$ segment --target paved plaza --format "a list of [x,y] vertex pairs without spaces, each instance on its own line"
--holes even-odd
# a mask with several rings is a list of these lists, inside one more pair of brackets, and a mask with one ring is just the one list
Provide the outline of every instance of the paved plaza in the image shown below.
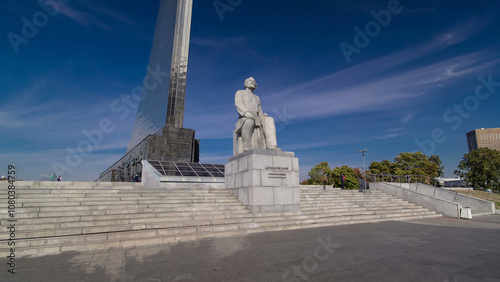
[[5,257],[1,261],[0,281],[399,281],[437,281],[441,282],[472,281],[500,281],[500,247],[498,241],[500,233],[500,215],[476,217],[472,220],[460,220],[446,217],[408,221],[395,221],[276,232],[259,233],[238,237],[209,239],[173,244],[83,252],[71,252],[35,258],[17,258],[16,275],[8,274]]

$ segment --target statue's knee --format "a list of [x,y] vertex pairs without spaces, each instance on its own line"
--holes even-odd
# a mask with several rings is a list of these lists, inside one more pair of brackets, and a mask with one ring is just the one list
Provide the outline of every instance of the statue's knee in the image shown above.
[[255,121],[253,119],[249,119],[247,120],[246,120],[243,126],[243,127],[250,128],[254,126],[255,125]]

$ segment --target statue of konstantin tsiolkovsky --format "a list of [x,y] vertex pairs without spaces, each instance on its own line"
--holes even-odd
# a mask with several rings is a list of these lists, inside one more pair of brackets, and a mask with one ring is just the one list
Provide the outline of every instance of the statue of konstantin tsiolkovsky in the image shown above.
[[276,129],[274,119],[263,113],[259,97],[253,93],[257,86],[255,78],[251,77],[246,79],[244,85],[246,90],[240,90],[235,93],[235,104],[239,115],[239,119],[237,123],[235,132],[236,136],[234,154],[239,154],[252,149],[271,150],[280,150],[277,148]]

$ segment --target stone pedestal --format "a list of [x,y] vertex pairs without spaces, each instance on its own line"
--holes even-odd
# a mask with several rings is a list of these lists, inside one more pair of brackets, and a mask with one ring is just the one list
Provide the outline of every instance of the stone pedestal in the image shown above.
[[300,211],[299,174],[299,163],[293,152],[288,152],[269,150],[251,150],[232,157],[225,166],[226,178],[225,176],[226,188],[233,190],[233,194],[237,196],[239,200],[253,212],[295,211]]

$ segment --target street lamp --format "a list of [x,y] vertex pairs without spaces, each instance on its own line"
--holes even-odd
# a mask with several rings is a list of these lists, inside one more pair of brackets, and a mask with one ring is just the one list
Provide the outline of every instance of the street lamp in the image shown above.
[[366,183],[367,179],[366,177],[365,160],[365,153],[367,150],[368,149],[364,149],[357,151],[362,154],[363,160],[363,168],[364,172],[363,170],[364,178],[364,188],[366,191]]

